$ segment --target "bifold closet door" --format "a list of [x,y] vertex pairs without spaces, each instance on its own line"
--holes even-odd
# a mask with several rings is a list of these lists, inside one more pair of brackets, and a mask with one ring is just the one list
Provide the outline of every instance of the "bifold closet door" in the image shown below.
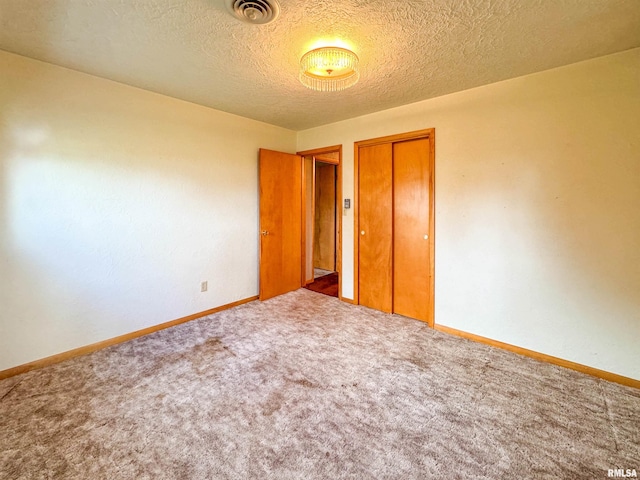
[[430,281],[429,228],[430,175],[429,166],[430,144],[427,138],[393,143],[393,312],[399,314],[428,322]]
[[393,179],[392,162],[393,147],[391,143],[361,147],[359,151],[358,181],[359,197],[358,226],[358,253],[359,273],[358,278],[359,304],[390,313],[392,309],[392,280],[393,196],[392,183]]

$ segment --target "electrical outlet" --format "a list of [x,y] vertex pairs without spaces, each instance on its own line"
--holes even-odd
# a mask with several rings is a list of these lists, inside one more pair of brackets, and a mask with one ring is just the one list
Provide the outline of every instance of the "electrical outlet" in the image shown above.
[[208,283],[207,281],[203,281],[202,283],[201,281],[201,292],[206,292],[208,288]]

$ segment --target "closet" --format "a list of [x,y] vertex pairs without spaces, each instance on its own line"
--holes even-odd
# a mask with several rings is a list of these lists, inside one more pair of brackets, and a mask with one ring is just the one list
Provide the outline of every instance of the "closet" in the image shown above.
[[355,146],[356,200],[356,239],[355,243],[356,275],[355,287],[357,303],[386,312],[395,313],[425,321],[433,325],[433,252],[434,143],[434,129],[357,142]]

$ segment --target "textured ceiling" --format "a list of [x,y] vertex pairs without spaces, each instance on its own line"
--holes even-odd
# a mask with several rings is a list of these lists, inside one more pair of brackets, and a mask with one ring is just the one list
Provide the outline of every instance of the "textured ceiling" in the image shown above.
[[[567,64],[640,46],[640,0],[312,0],[280,0],[281,16],[272,24],[254,25],[241,22],[228,13],[223,0],[0,0],[0,48],[5,50],[287,128],[299,130]],[[361,58],[361,80],[355,87],[340,93],[318,93],[307,89],[298,82],[299,57],[322,41],[352,48]]]

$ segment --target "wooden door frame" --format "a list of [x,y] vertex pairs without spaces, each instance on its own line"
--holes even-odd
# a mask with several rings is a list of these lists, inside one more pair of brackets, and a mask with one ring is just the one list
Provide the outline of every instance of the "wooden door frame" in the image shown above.
[[435,293],[435,128],[425,129],[354,142],[354,300],[354,304],[359,304],[359,205],[359,148],[388,143],[428,138],[430,151],[429,160],[429,169],[430,173],[429,186],[430,193],[429,198],[429,255],[430,269],[428,318],[427,323],[430,327],[434,327],[435,323],[434,312],[435,301],[434,297]]
[[[339,286],[338,295],[340,300],[343,300],[342,291],[342,188],[342,144],[303,151],[296,153],[302,158],[304,164],[304,157],[313,156],[313,172],[314,178],[313,185],[315,197],[315,163],[316,159],[324,163],[330,163],[336,166],[337,185],[336,194],[336,211],[338,232],[336,246],[336,270],[338,273],[338,282]],[[303,229],[302,252],[302,271],[303,285],[305,284],[306,278],[306,228]],[[306,188],[303,188],[303,213],[302,224],[306,227]],[[323,154],[332,153],[338,152],[338,160],[323,157]],[[306,186],[305,170],[303,167],[303,186]]]
[[[312,240],[311,242],[311,256],[313,264],[316,257],[316,235],[318,234],[315,221],[318,206],[315,199],[320,198],[326,198],[326,195],[321,195],[317,197],[318,193],[318,164],[322,165],[322,169],[328,168],[332,169],[333,184],[333,231],[334,235],[333,242],[334,246],[333,251],[333,271],[338,271],[338,254],[339,216],[341,212],[340,207],[340,201],[338,195],[338,172],[339,160],[321,156],[312,156],[313,179],[312,186],[313,198],[311,204],[311,212],[313,219],[311,233]],[[312,278],[310,283],[316,279]]]
[[[307,277],[307,267],[306,263],[307,245],[307,180],[306,157],[311,157],[311,212],[314,216],[315,208],[315,199],[316,179],[315,164],[316,160],[314,156],[310,155],[300,155],[302,162],[303,187],[302,196],[302,267],[302,286],[304,287],[314,281],[313,275],[310,281]],[[312,221],[312,237],[315,238],[315,225]],[[313,239],[311,245],[312,256],[313,254]]]

